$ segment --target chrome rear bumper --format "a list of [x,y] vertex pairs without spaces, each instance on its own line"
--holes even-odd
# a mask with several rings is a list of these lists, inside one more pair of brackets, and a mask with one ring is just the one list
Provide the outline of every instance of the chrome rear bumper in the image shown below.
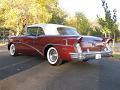
[[70,55],[72,59],[73,60],[77,60],[82,61],[86,59],[95,59],[96,54],[100,54],[102,58],[103,57],[111,56],[112,55],[112,51],[108,51],[110,50],[106,51],[102,51],[98,52],[92,51],[87,52],[86,50],[86,52],[78,53],[70,53]]

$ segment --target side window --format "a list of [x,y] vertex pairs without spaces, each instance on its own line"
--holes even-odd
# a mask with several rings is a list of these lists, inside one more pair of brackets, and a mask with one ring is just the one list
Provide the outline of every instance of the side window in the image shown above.
[[27,30],[27,35],[32,36],[36,36],[37,34],[37,27],[28,27]]
[[38,37],[40,35],[44,35],[44,32],[42,28],[40,27],[38,27]]

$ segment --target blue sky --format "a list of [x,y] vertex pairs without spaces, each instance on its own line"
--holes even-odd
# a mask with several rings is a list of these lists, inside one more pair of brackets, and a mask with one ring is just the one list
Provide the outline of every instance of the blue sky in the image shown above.
[[[96,19],[96,15],[101,15],[99,16],[104,17],[104,11],[101,5],[102,5],[101,0],[59,0],[59,4],[61,8],[62,7],[65,11],[68,11],[66,12],[70,14],[68,15],[75,15],[73,14],[77,11],[80,11],[84,13],[88,18],[89,19],[92,21],[94,21]],[[110,10],[116,9],[117,10],[118,22],[120,22],[120,1],[118,0],[106,0],[106,3],[107,1],[109,8],[110,6]]]

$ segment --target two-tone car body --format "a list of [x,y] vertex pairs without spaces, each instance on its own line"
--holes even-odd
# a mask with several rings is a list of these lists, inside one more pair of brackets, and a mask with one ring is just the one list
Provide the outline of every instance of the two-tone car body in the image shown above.
[[85,36],[81,35],[77,32],[75,28],[68,26],[53,24],[33,24],[35,25],[31,25],[27,26],[26,30],[26,34],[21,36],[13,36],[9,38],[8,50],[9,50],[11,55],[14,56],[20,54],[18,53],[29,54],[33,55],[37,53],[38,53],[42,56],[47,58],[48,62],[52,65],[58,65],[62,63],[62,61],[66,60],[67,61],[74,61],[72,60],[84,61],[92,58],[97,59],[101,59],[101,57],[108,56],[112,54],[112,51],[109,46],[109,41],[110,43],[111,39],[104,39],[99,37],[91,36]]

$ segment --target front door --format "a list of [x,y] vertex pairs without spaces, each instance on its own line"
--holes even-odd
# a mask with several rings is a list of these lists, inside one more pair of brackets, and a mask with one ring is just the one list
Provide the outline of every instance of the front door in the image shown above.
[[42,27],[38,27],[37,31],[38,29],[37,34],[37,35],[34,41],[34,46],[42,56],[43,54],[43,50],[45,46],[46,41],[44,31]]
[[35,54],[35,49],[34,44],[37,34],[37,27],[29,27],[31,28],[27,28],[27,34],[23,40],[24,47],[24,51],[23,52],[31,55],[34,54]]

